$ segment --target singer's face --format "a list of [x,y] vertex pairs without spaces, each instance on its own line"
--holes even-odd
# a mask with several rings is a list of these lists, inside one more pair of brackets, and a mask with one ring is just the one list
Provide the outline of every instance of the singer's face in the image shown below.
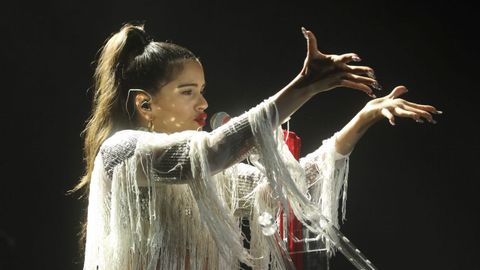
[[161,88],[153,98],[151,105],[153,116],[153,122],[156,132],[171,133],[189,130],[199,130],[205,125],[206,115],[203,111],[209,106],[203,95],[205,84],[204,72],[201,64],[195,60],[188,60],[183,64],[183,68],[177,73],[175,78]]

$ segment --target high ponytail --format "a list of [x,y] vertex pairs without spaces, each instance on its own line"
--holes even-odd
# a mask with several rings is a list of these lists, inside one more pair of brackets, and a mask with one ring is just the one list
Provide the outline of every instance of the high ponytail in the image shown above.
[[115,115],[121,110],[121,106],[116,106],[116,101],[119,97],[119,88],[122,78],[123,68],[134,53],[141,53],[147,44],[141,36],[144,33],[143,26],[138,26],[127,24],[122,27],[120,31],[110,37],[100,51],[94,76],[94,95],[93,100],[92,113],[83,132],[85,137],[84,148],[84,160],[86,163],[86,173],[79,183],[75,187],[72,191],[77,191],[89,183],[95,157],[103,141],[109,137],[115,129],[125,125],[125,121],[115,121]]
[[[186,59],[198,60],[192,52],[185,48],[172,43],[154,42],[145,31],[143,25],[125,24],[118,32],[109,37],[104,45],[100,50],[94,75],[94,94],[91,115],[82,134],[84,138],[84,161],[86,165],[85,173],[78,183],[70,192],[74,192],[88,186],[93,169],[95,158],[103,142],[114,133],[120,130],[136,128],[136,120],[131,118],[125,107],[129,88],[140,88],[154,95],[161,87],[172,79],[176,67],[180,66]],[[84,242],[85,228],[82,232],[81,242]],[[85,194],[89,192],[85,189]]]

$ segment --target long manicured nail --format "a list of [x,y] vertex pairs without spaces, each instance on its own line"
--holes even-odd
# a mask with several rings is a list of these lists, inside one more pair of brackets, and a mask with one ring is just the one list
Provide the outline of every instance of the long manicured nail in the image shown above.
[[354,55],[352,58],[353,61],[358,62],[362,61],[360,57],[358,55]]
[[305,38],[308,39],[307,31],[302,25],[301,30]]
[[377,90],[381,91],[382,90],[382,86],[376,81],[372,84],[372,87],[376,89]]
[[443,111],[436,111],[433,113],[439,114],[443,114]]
[[372,72],[371,70],[367,72],[367,76],[373,79],[376,79],[376,77],[373,71]]
[[415,121],[418,123],[423,123],[425,122],[421,119],[416,119]]
[[375,94],[371,93],[368,93],[369,96],[373,98],[377,98]]

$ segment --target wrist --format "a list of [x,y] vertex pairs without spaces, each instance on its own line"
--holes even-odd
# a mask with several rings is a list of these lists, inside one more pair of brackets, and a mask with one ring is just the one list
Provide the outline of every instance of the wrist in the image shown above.
[[311,83],[308,83],[308,81],[305,75],[299,74],[290,82],[289,86],[297,91],[302,93],[302,95],[303,95],[310,98],[314,96],[315,96],[316,93],[314,87],[312,87]]
[[381,114],[379,110],[377,109],[364,108],[359,112],[358,117],[359,119],[366,124],[372,124],[380,120],[381,118]]

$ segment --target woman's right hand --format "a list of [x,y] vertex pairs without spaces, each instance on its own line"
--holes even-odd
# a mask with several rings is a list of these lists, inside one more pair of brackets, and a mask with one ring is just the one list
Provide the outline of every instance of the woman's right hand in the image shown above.
[[373,122],[376,122],[384,117],[388,119],[391,125],[395,125],[395,117],[410,118],[422,124],[425,120],[433,124],[437,121],[433,119],[432,114],[441,114],[444,112],[437,110],[434,106],[414,103],[400,98],[399,97],[409,91],[403,86],[397,86],[386,96],[369,101],[366,105],[360,112],[363,116],[363,118]]
[[375,98],[372,88],[377,89],[381,89],[378,83],[375,79],[374,73],[372,68],[365,66],[356,66],[348,65],[349,62],[358,62],[362,60],[354,53],[349,53],[340,55],[328,54],[324,54],[319,51],[317,47],[317,41],[315,35],[311,32],[302,27],[302,31],[307,41],[307,54],[303,68],[300,73],[296,78],[295,87],[305,89],[312,95],[327,91],[339,87],[345,87],[359,90],[374,98]]

